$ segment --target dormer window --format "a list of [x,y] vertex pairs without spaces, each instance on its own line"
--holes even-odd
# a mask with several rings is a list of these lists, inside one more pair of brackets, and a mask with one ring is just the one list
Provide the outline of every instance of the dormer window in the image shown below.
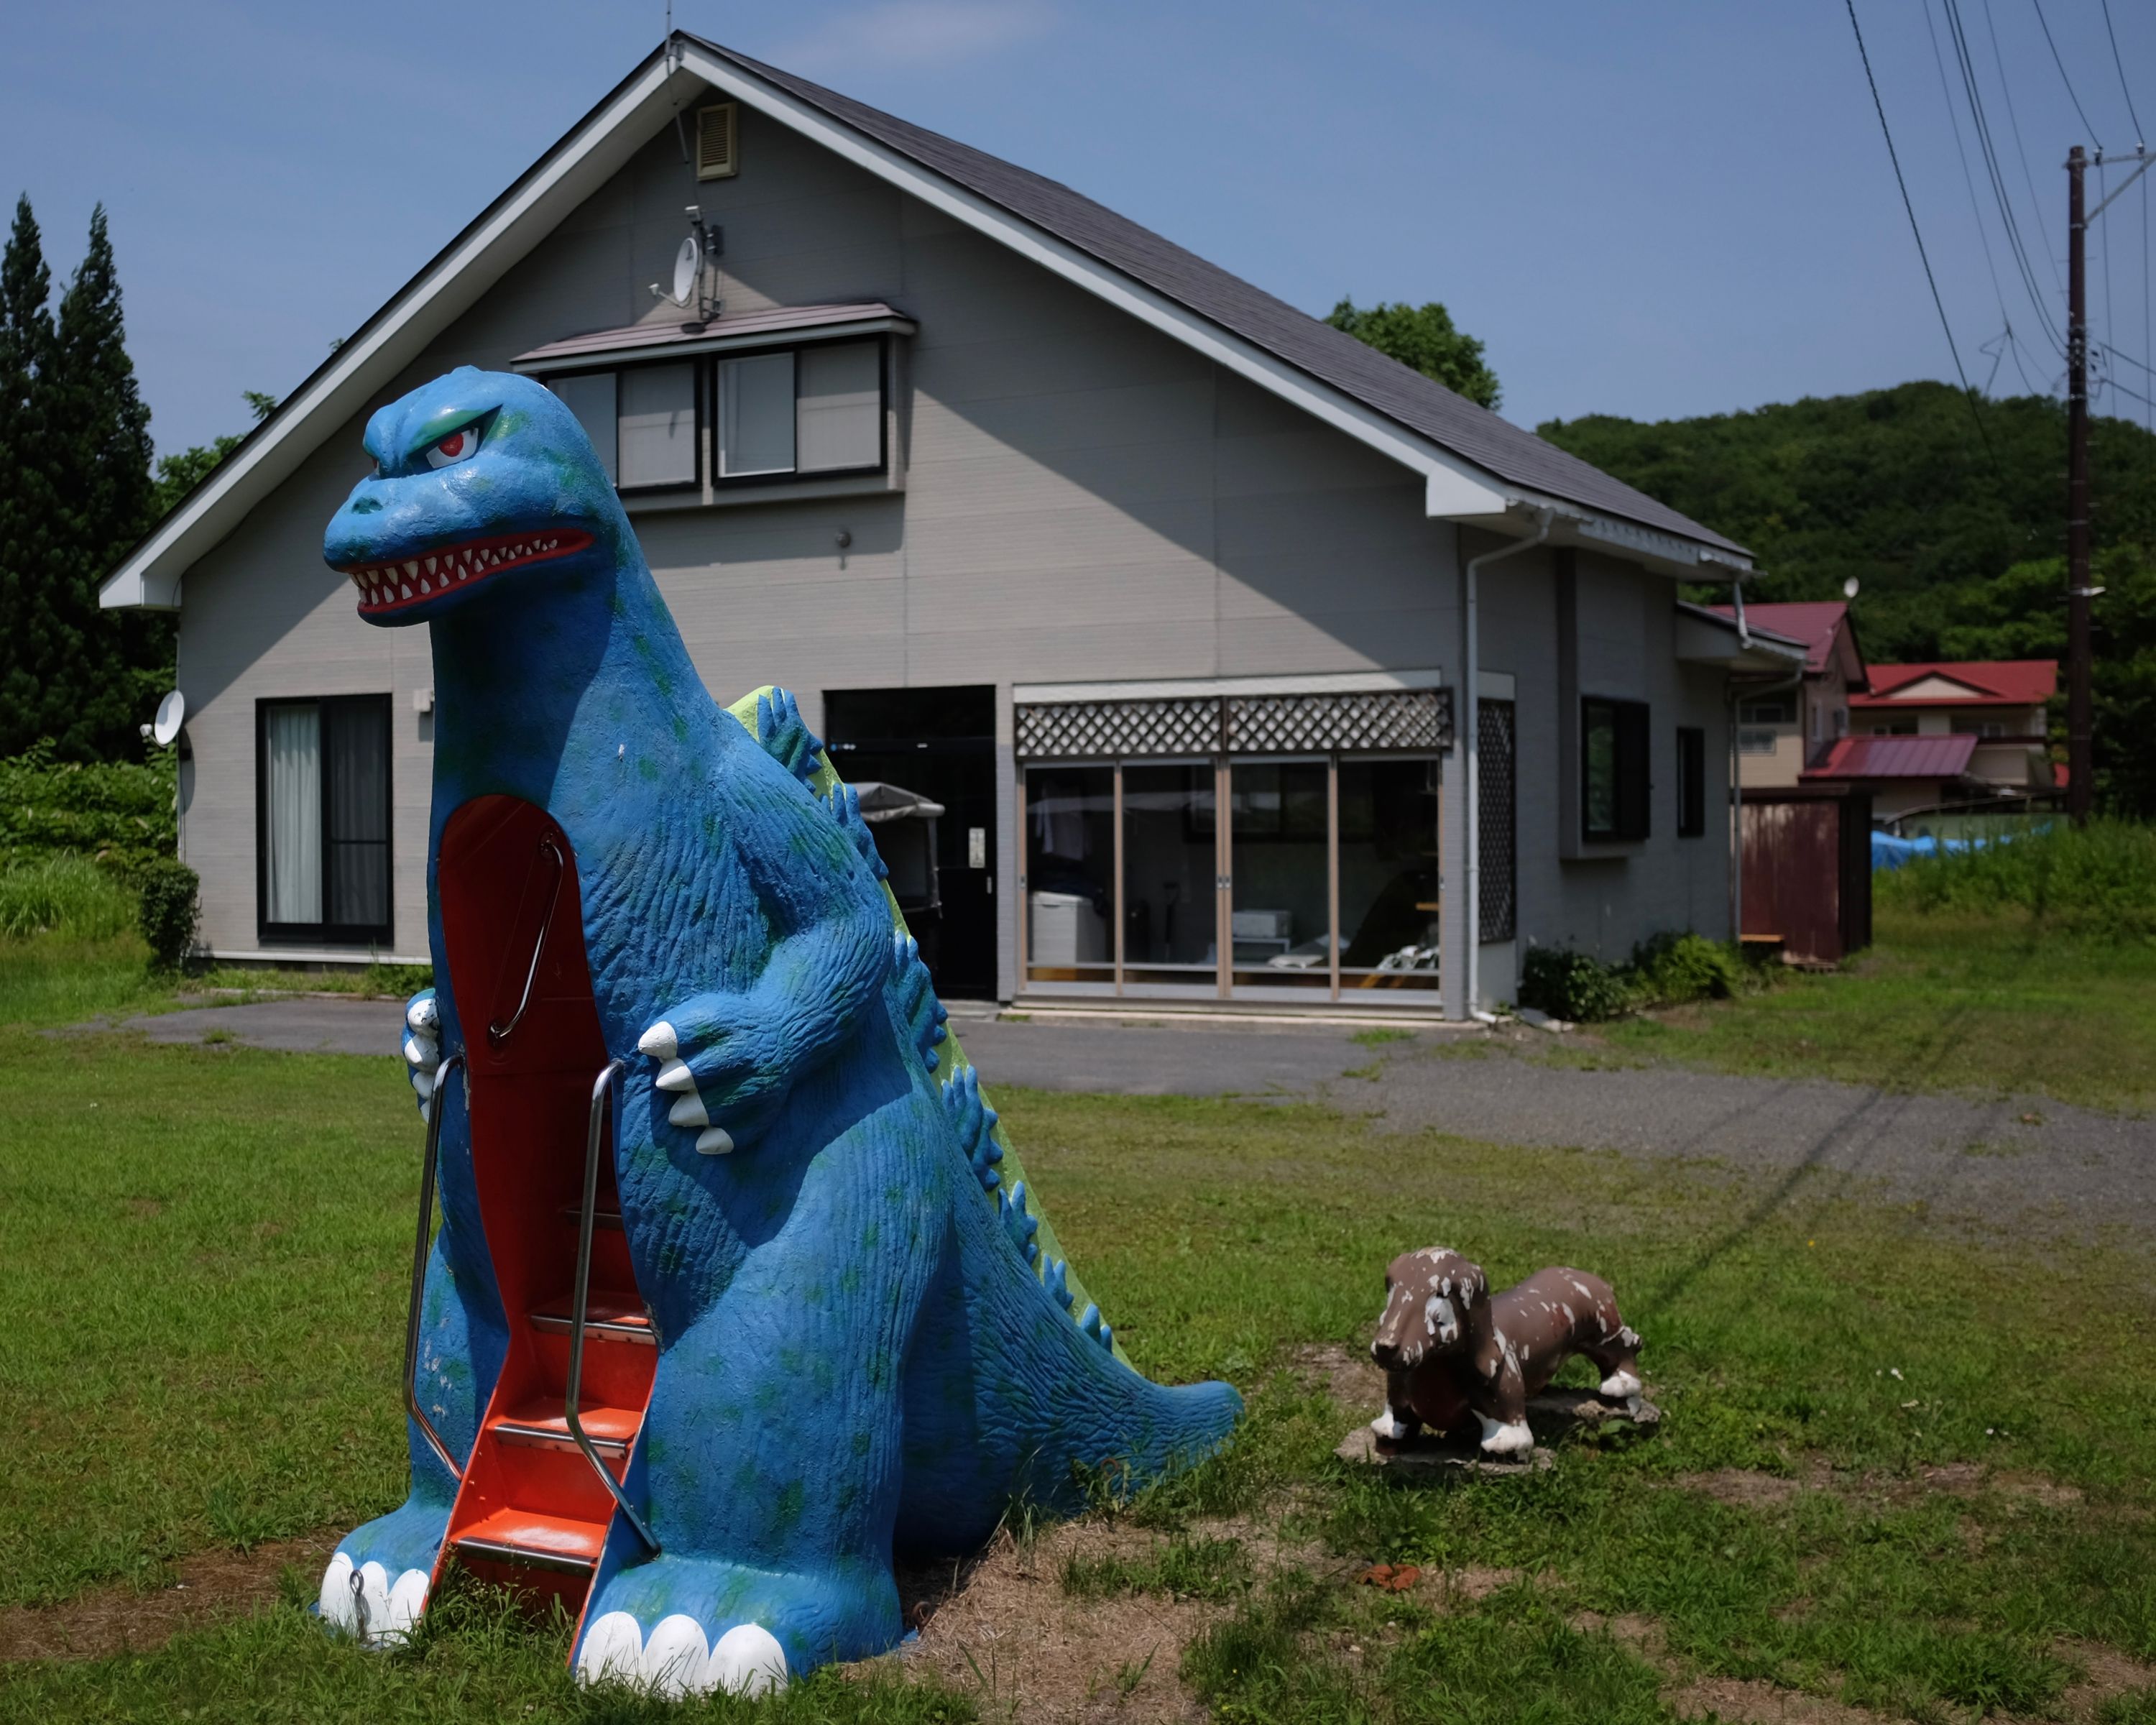
[[775,311],[717,319],[701,326],[660,324],[572,338],[519,357],[516,368],[537,376],[567,404],[590,437],[601,464],[625,498],[676,493],[717,502],[729,491],[889,473],[894,337],[911,334],[913,326],[885,305],[869,304]]

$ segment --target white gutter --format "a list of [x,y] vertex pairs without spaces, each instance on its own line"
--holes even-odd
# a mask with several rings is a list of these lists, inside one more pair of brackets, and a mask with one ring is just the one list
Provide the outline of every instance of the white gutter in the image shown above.
[[1534,534],[1467,561],[1462,579],[1462,687],[1465,713],[1459,716],[1465,777],[1464,887],[1466,915],[1466,1016],[1471,1020],[1479,1015],[1479,574],[1483,567],[1543,545],[1548,539],[1558,511],[1547,506],[1536,510]]

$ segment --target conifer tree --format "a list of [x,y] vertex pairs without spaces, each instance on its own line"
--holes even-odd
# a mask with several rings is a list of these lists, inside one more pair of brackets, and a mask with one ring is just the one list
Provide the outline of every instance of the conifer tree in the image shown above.
[[54,332],[48,306],[51,283],[38,228],[26,194],[19,198],[4,253],[0,254],[0,753],[17,752],[37,735],[15,719],[34,693],[34,677],[19,661],[13,644],[22,639],[32,593],[52,562],[52,536],[56,514],[44,454],[43,378],[50,366]]
[[0,525],[0,557],[10,582],[0,648],[0,752],[14,753],[41,737],[50,737],[62,759],[126,758],[137,752],[136,729],[166,673],[172,632],[164,619],[100,611],[96,594],[100,580],[150,526],[152,495],[148,418],[125,347],[121,299],[104,208],[93,213],[87,252],[52,318],[44,309],[50,280],[37,249],[36,226],[26,199],[19,204],[0,296],[14,352],[34,354],[16,424],[4,435],[10,518]]

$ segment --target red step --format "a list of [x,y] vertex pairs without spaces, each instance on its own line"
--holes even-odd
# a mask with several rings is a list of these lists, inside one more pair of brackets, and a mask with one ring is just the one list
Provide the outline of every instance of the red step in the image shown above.
[[[656,1340],[649,1317],[640,1301],[631,1296],[606,1294],[595,1291],[588,1297],[586,1320],[587,1339],[603,1339],[654,1346]],[[535,1329],[567,1336],[573,1327],[572,1302],[565,1296],[559,1302],[531,1312],[529,1317]]]
[[515,1507],[495,1511],[461,1530],[453,1543],[460,1558],[588,1574],[595,1568],[608,1531],[604,1522]]
[[[542,1394],[529,1398],[489,1421],[490,1428],[502,1442],[577,1451],[577,1445],[567,1422],[563,1395]],[[597,1451],[611,1460],[624,1460],[641,1424],[641,1410],[586,1403],[579,1408],[579,1420]]]

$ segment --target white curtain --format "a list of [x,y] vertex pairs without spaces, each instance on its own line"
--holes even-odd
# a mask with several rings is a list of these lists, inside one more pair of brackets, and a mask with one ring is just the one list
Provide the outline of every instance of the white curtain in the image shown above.
[[718,367],[721,429],[719,444],[721,474],[725,476],[793,471],[795,465],[795,385],[793,354],[785,352],[723,360]]
[[314,925],[322,922],[322,833],[321,714],[318,706],[272,706],[266,715],[268,771],[267,845],[268,922]]

